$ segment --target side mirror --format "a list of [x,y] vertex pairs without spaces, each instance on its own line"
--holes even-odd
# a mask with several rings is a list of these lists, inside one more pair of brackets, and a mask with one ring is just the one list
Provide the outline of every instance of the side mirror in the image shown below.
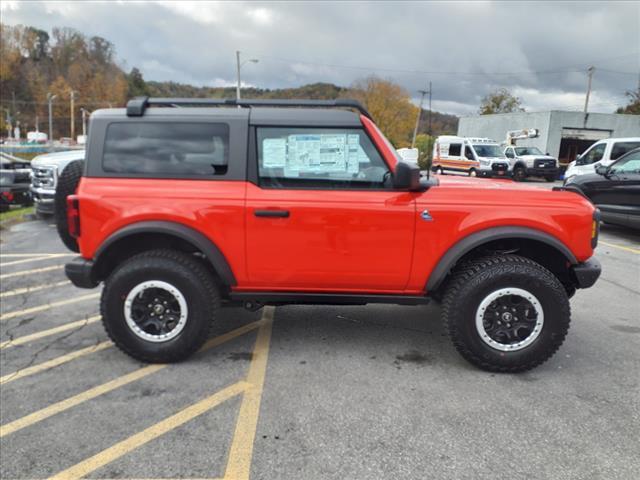
[[420,170],[417,165],[413,165],[403,162],[398,162],[393,177],[393,188],[400,190],[419,191],[423,190],[420,181]]
[[608,172],[608,167],[603,165],[599,165],[595,168],[595,172],[598,174],[606,177]]

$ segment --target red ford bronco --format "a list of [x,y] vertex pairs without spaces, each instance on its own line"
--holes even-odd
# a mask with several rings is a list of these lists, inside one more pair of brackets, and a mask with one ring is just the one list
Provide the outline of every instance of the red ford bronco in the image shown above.
[[59,232],[66,245],[82,255],[66,265],[66,274],[77,287],[92,288],[104,281],[100,310],[106,331],[118,347],[135,358],[155,363],[182,360],[202,346],[221,305],[242,305],[250,309],[282,304],[426,304],[431,298],[442,303],[443,320],[456,348],[469,362],[489,371],[516,372],[532,369],[552,356],[566,337],[570,320],[569,299],[577,288],[591,287],[600,275],[600,263],[592,257],[598,235],[598,212],[587,199],[573,192],[528,188],[503,180],[421,177],[418,168],[402,162],[361,104],[348,100],[322,101],[155,99],[143,97],[131,100],[125,109],[105,109],[92,114],[86,159],[69,166],[60,177],[56,199]]

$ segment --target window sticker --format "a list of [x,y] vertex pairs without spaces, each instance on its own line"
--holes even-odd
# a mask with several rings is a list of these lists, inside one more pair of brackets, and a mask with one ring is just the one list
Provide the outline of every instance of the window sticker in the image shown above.
[[263,140],[263,166],[267,168],[284,168],[285,166],[287,155],[287,142],[285,138],[268,138]]

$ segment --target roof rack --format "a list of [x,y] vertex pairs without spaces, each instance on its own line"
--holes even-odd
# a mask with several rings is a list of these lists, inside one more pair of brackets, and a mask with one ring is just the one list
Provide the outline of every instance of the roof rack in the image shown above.
[[153,98],[143,96],[130,99],[127,104],[127,116],[143,116],[146,109],[150,106],[166,106],[170,107],[187,106],[229,106],[250,107],[257,106],[264,107],[268,106],[281,107],[297,107],[330,108],[342,107],[355,109],[368,118],[372,118],[370,114],[366,109],[359,101],[351,99],[319,100],[277,99],[220,99],[198,98]]

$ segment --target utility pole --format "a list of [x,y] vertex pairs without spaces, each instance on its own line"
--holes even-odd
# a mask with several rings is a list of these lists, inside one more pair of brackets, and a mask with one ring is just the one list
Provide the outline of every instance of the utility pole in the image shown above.
[[49,131],[49,143],[53,145],[53,126],[52,107],[52,103],[55,98],[57,98],[57,95],[53,95],[51,92],[47,93],[48,109]]
[[424,90],[420,90],[418,91],[421,95],[421,97],[419,105],[419,109],[413,134],[411,148],[415,148],[415,145],[417,133],[419,126],[420,120],[421,118],[422,108],[424,97],[428,92],[429,91]]
[[72,140],[72,142],[75,138],[75,122],[74,107],[75,93],[77,93],[73,90],[70,90],[70,136]]
[[595,66],[590,66],[587,71],[588,73],[588,83],[586,96],[585,100],[584,113],[586,114],[588,110],[588,105],[591,91],[592,81],[593,74],[595,70]]
[[429,97],[429,108],[428,127],[428,135],[432,137],[432,83],[430,80],[429,85],[429,93],[428,91]]

